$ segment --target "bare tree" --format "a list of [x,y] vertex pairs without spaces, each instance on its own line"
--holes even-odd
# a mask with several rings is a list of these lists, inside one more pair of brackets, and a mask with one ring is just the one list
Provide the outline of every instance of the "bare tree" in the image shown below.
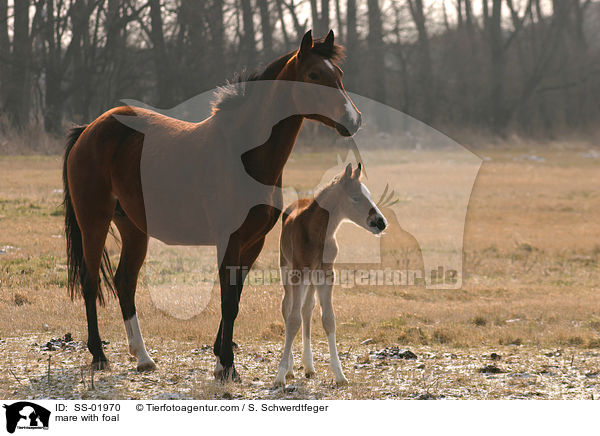
[[408,0],[411,15],[417,30],[419,51],[418,66],[419,71],[418,78],[418,86],[423,103],[422,119],[426,122],[431,122],[435,116],[435,107],[433,97],[434,80],[429,39],[426,26],[426,18],[424,13],[423,0]]
[[296,33],[296,40],[300,41],[306,30],[308,22],[308,18],[302,24],[299,18],[294,0],[290,0],[287,2],[284,0],[278,0],[285,5],[289,12],[293,22]]
[[344,26],[342,17],[341,4],[340,0],[335,0],[335,8],[336,16],[337,32],[336,39],[341,42],[343,43],[345,41],[344,36]]
[[10,75],[11,74],[10,63],[11,51],[9,34],[8,29],[8,0],[0,0],[0,102],[5,103],[7,98],[7,94],[9,89]]
[[260,12],[261,22],[261,27],[263,50],[263,58],[267,60],[271,59],[273,55],[272,27],[270,19],[269,6],[267,0],[257,0]]
[[23,128],[28,125],[30,118],[30,94],[31,96],[30,77],[31,43],[29,23],[29,14],[30,0],[15,0],[13,8],[14,9],[13,18],[14,24],[12,48],[12,52],[10,57],[11,71],[9,83],[9,88],[6,97],[6,101],[4,106],[14,124],[19,128]]
[[167,53],[164,35],[160,0],[149,0],[151,25],[149,30],[149,34],[152,44],[152,51],[157,84],[158,98],[157,104],[161,107],[168,107],[171,102],[171,84],[169,72],[169,61]]
[[252,65],[256,63],[256,40],[254,26],[254,21],[253,12],[250,0],[240,0],[242,12],[243,29],[240,47],[242,59],[245,65]]
[[316,37],[323,37],[329,30],[329,14],[330,10],[329,5],[329,0],[321,0],[320,12],[318,8],[317,0],[310,0],[311,8],[311,12],[313,28],[313,35]]
[[385,52],[383,40],[382,19],[378,0],[368,0],[368,14],[369,32],[367,36],[368,49],[370,60],[370,79],[373,85],[372,93],[372,97],[379,102],[385,103],[387,99],[386,97],[384,53]]
[[359,45],[357,25],[356,0],[347,0],[346,17],[346,47],[347,59],[345,65],[345,69],[348,73],[345,77],[345,82],[347,87],[355,92],[357,91],[356,86],[358,82],[358,67]]

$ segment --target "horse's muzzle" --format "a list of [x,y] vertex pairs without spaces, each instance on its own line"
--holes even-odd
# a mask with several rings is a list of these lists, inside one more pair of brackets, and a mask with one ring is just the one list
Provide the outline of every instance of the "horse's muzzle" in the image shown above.
[[336,129],[341,136],[353,136],[359,129],[361,125],[362,121],[362,117],[361,113],[357,111],[352,117],[347,113],[343,116],[342,120],[338,123],[336,123]]
[[370,218],[368,222],[368,225],[373,234],[377,234],[381,233],[387,227],[387,223],[386,219],[382,216],[375,215]]

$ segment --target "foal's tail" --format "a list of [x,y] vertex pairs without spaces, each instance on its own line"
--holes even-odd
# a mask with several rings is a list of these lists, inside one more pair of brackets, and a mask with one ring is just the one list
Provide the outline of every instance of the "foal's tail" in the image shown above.
[[[79,137],[87,126],[78,126],[71,129],[69,133],[64,157],[63,170],[63,181],[65,220],[65,231],[67,251],[67,266],[68,274],[67,285],[71,298],[74,299],[76,294],[83,295],[82,285],[85,279],[86,269],[83,252],[82,235],[74,210],[70,193],[67,172],[67,162],[69,154]],[[115,293],[113,281],[112,277],[114,276],[112,266],[106,249],[104,249],[101,265],[101,272],[105,286],[114,294]],[[104,298],[101,287],[97,287],[97,297],[100,304],[104,305]]]

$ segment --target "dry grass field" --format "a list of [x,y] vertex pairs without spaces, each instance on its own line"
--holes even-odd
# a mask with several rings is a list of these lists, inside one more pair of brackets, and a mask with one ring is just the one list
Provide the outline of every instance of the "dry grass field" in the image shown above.
[[[190,257],[165,266],[159,248],[151,254],[138,290],[137,305],[146,344],[160,369],[152,374],[138,374],[127,353],[125,334],[117,301],[112,299],[99,311],[100,329],[112,367],[110,371],[91,375],[84,368],[91,358],[84,345],[87,336],[83,301],[71,301],[67,295],[61,201],[60,156],[0,157],[0,398],[311,398],[334,399],[389,398],[598,398],[600,389],[600,156],[587,145],[555,143],[543,147],[527,144],[481,149],[476,152],[484,159],[469,203],[464,236],[463,287],[459,290],[430,290],[419,287],[358,286],[334,291],[339,352],[350,385],[337,387],[327,366],[328,353],[317,310],[313,320],[316,379],[302,378],[299,337],[295,344],[296,376],[285,390],[271,388],[283,342],[283,324],[279,307],[282,295],[280,286],[248,285],[244,291],[234,337],[239,346],[236,357],[243,384],[222,386],[211,379],[214,360],[209,349],[219,321],[218,293],[215,288],[203,301],[181,301],[207,307],[192,318],[170,316],[153,293],[164,282],[172,292],[193,286],[194,268],[214,268],[212,256]],[[286,179],[309,189],[319,170],[309,177],[304,168],[321,160],[316,152],[292,158],[286,170]],[[257,268],[276,269],[279,225],[270,234]],[[74,341],[55,351],[44,350],[41,344],[70,333]],[[398,359],[382,350],[393,346],[412,350],[418,359]]]

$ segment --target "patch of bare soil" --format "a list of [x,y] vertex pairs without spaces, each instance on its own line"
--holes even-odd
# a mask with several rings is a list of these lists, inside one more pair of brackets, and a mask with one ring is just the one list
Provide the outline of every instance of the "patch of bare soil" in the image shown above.
[[215,359],[210,346],[181,341],[162,340],[159,348],[148,350],[158,364],[158,371],[139,374],[135,369],[135,360],[128,355],[125,341],[105,344],[112,368],[108,371],[91,373],[86,365],[91,360],[84,343],[69,336],[54,339],[48,335],[33,335],[0,339],[0,398],[7,399],[342,399],[594,399],[600,397],[600,355],[598,351],[574,348],[562,349],[542,349],[520,346],[504,346],[493,349],[461,349],[446,347],[379,347],[371,342],[350,346],[339,344],[341,363],[350,382],[347,386],[336,386],[327,364],[328,356],[326,342],[317,342],[314,346],[316,378],[304,379],[299,347],[295,348],[295,379],[289,379],[285,389],[271,387],[280,357],[281,344],[274,342],[241,344],[236,355],[237,368],[244,381],[240,384],[231,383],[224,385],[214,380],[212,374]]

